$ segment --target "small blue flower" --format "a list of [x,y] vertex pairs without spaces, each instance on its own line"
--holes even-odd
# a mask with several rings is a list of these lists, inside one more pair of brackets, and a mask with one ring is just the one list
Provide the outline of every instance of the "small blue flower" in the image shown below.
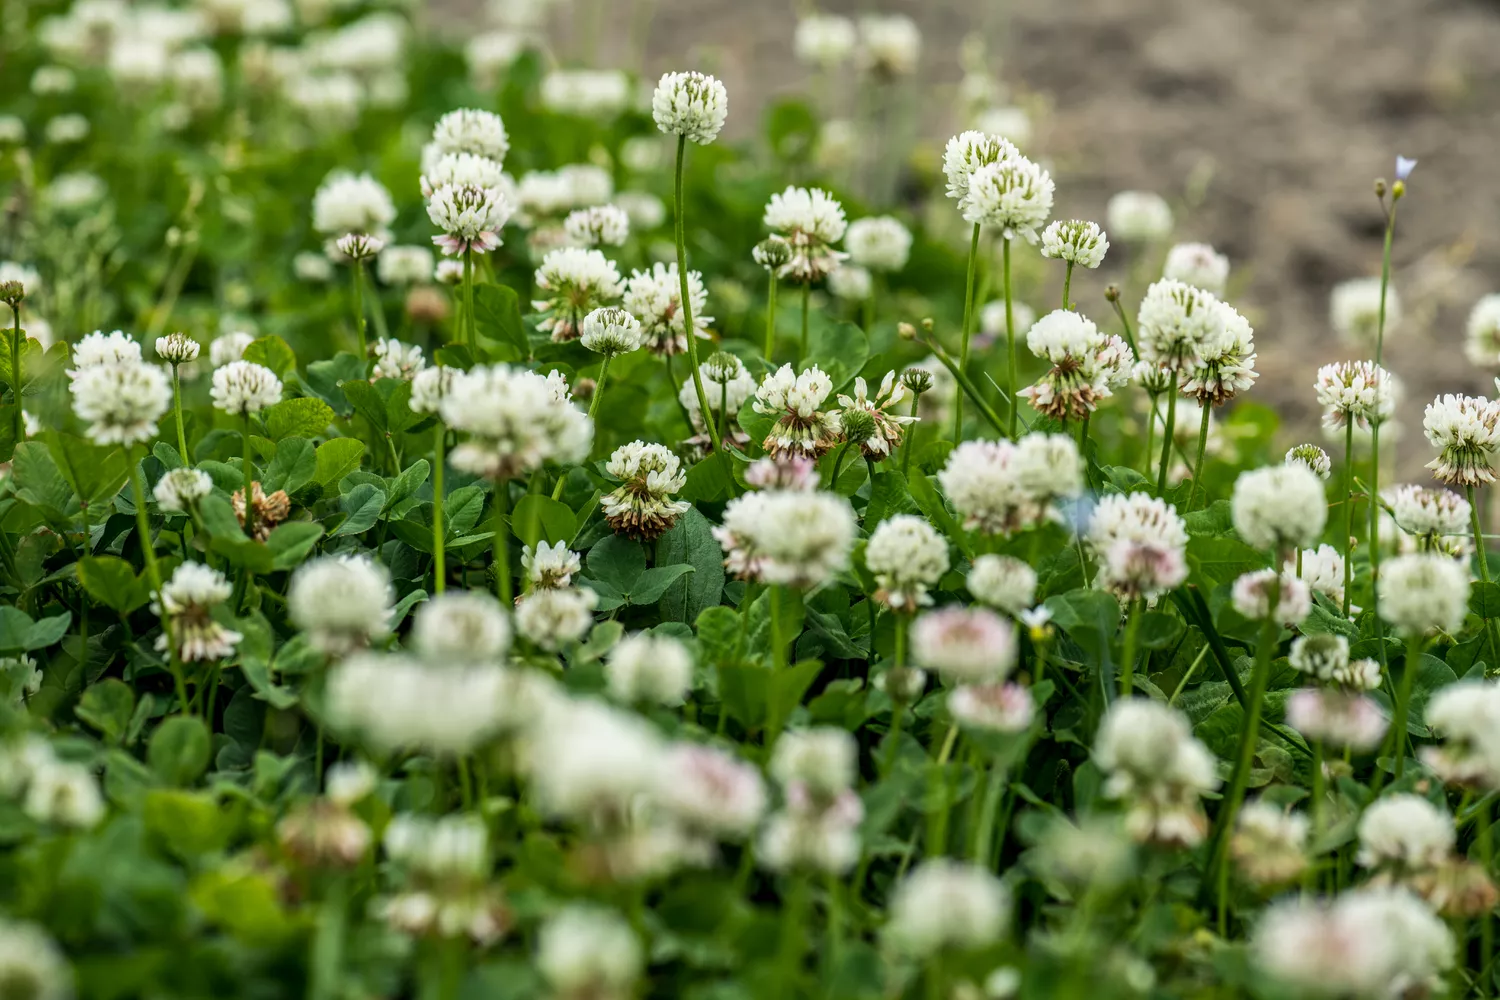
[[1403,181],[1407,179],[1417,164],[1418,160],[1410,159],[1398,155],[1396,159],[1395,175],[1397,180]]

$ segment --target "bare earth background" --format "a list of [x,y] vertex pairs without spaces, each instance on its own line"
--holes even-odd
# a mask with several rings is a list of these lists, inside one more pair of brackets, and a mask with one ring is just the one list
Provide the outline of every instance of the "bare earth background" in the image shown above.
[[[1427,457],[1420,430],[1421,407],[1437,392],[1493,393],[1492,373],[1475,370],[1462,358],[1463,320],[1476,297],[1500,287],[1500,169],[1500,106],[1500,5],[1491,0],[1161,0],[880,0],[875,9],[907,13],[923,30],[922,68],[914,83],[924,136],[934,147],[963,124],[950,112],[960,77],[960,41],[972,31],[986,38],[990,66],[1033,115],[1037,131],[1028,151],[1049,160],[1058,184],[1057,215],[1101,219],[1108,194],[1124,188],[1148,188],[1179,201],[1192,176],[1211,178],[1200,206],[1179,222],[1179,237],[1209,241],[1231,257],[1236,267],[1230,298],[1255,322],[1263,375],[1255,396],[1278,405],[1290,423],[1309,428],[1317,420],[1311,385],[1317,365],[1351,356],[1327,327],[1327,292],[1340,279],[1378,273],[1383,220],[1370,186],[1376,176],[1389,175],[1396,152],[1421,160],[1400,210],[1394,282],[1406,304],[1407,322],[1387,340],[1386,360],[1409,387],[1401,412],[1400,467],[1414,477]],[[790,55],[795,6],[788,0],[658,0],[646,39],[644,75],[692,66],[712,67],[730,89],[732,127],[752,129],[767,98],[804,91],[810,80]],[[636,68],[624,42],[633,15],[629,4],[576,0],[553,15],[552,33],[560,58],[578,55],[589,24],[599,39],[600,62]],[[1081,304],[1103,321],[1108,312],[1093,279]],[[475,0],[439,0],[459,25]],[[826,0],[825,10],[858,15],[872,5]]]

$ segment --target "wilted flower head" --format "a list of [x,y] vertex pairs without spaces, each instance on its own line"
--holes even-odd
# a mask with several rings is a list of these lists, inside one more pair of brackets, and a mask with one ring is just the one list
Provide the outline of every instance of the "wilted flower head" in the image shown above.
[[[223,574],[205,564],[188,562],[180,564],[152,601],[151,610],[167,621],[177,657],[185,662],[214,661],[231,655],[243,635],[219,625],[212,617],[212,609],[230,599],[233,589]],[[168,647],[168,635],[165,631],[157,640],[155,648],[164,652]]]
[[[659,356],[685,353],[688,349],[681,295],[681,283],[677,265],[656,263],[647,271],[633,271],[624,288],[623,307],[640,321],[646,346]],[[707,294],[700,272],[689,271],[687,284],[695,334],[700,338],[706,338],[708,328],[715,318],[706,314]]]
[[888,919],[883,931],[885,943],[897,952],[916,957],[925,957],[947,949],[972,949],[987,946],[1000,938],[1009,920],[1010,898],[1002,883],[986,869],[966,863],[939,858],[922,862],[895,888],[890,902]]
[[303,564],[293,573],[287,597],[288,614],[294,625],[307,633],[313,646],[330,655],[342,655],[388,633],[394,597],[388,570],[365,556],[321,556]]
[[677,518],[691,506],[688,502],[673,500],[672,496],[686,484],[686,475],[677,456],[664,446],[637,440],[615,449],[606,466],[606,472],[623,484],[600,500],[601,509],[614,531],[628,537],[648,541],[657,538],[674,524]]
[[845,236],[845,245],[852,264],[878,272],[896,272],[904,268],[909,258],[913,239],[910,230],[896,218],[890,216],[865,217],[850,223]]
[[469,154],[489,159],[498,164],[503,163],[509,148],[509,139],[503,122],[499,115],[484,110],[458,109],[444,114],[434,126],[432,141],[437,151],[443,154]]
[[216,408],[233,415],[255,413],[280,401],[282,392],[282,382],[268,367],[239,359],[217,368],[213,374],[211,395]]
[[1301,466],[1281,465],[1264,467],[1242,473],[1235,483],[1232,499],[1232,517],[1234,526],[1243,541],[1257,548],[1271,550],[1316,545],[1326,523],[1327,501],[1322,481],[1315,473]]
[[926,519],[913,515],[899,514],[882,521],[871,534],[865,554],[866,566],[875,577],[879,590],[875,596],[894,610],[911,612],[932,602],[927,589],[937,584],[950,565],[947,543]]
[[1435,399],[1424,411],[1423,430],[1429,443],[1440,450],[1439,456],[1427,465],[1437,479],[1451,485],[1476,486],[1494,482],[1493,459],[1500,445],[1500,407],[1485,398],[1446,394]]
[[468,432],[470,437],[455,448],[450,458],[454,467],[498,481],[528,474],[548,462],[576,463],[586,459],[593,441],[593,425],[582,411],[574,406],[561,379],[499,364],[454,373],[449,391],[443,395],[438,409],[443,419],[453,429]]
[[[1382,284],[1379,276],[1348,280],[1335,286],[1330,297],[1330,321],[1334,330],[1348,341],[1362,347],[1374,347],[1379,329]],[[1385,294],[1385,333],[1389,334],[1400,325],[1402,317],[1400,301],[1394,287],[1387,287]]]
[[658,83],[652,99],[653,119],[663,133],[685,137],[689,141],[705,145],[714,141],[727,118],[727,93],[722,83],[714,77],[697,72],[665,73]]
[[1038,230],[1051,214],[1055,185],[1049,173],[1031,160],[1017,154],[1005,159],[980,166],[970,175],[960,209],[966,221],[997,227],[1006,239],[1020,237],[1036,243]]
[[1057,220],[1048,225],[1041,237],[1041,253],[1045,257],[1061,260],[1088,268],[1097,268],[1102,262],[1109,247],[1104,231],[1095,222],[1074,219],[1070,220]]
[[842,205],[823,189],[788,186],[784,191],[772,195],[763,214],[763,224],[785,239],[792,248],[792,258],[778,271],[778,276],[801,282],[811,282],[827,276],[848,255],[833,249],[832,245],[844,237],[847,226]]
[[1162,277],[1176,280],[1219,296],[1223,295],[1230,269],[1230,262],[1226,256],[1218,252],[1210,245],[1202,243],[1180,243],[1170,249],[1164,262]]
[[987,609],[951,606],[921,615],[914,623],[911,638],[913,659],[920,665],[936,671],[956,683],[984,683],[1002,681],[1014,667],[1017,653],[1017,641],[1014,629],[1009,622]]
[[1294,446],[1287,451],[1283,461],[1288,465],[1301,465],[1325,481],[1329,479],[1332,467],[1330,458],[1325,450],[1315,444],[1305,443]]
[[1341,428],[1350,420],[1362,429],[1389,420],[1393,413],[1399,396],[1399,385],[1392,374],[1385,369],[1367,361],[1331,363],[1319,369],[1315,386],[1318,404],[1324,408],[1323,422],[1326,427]]
[[1462,625],[1468,610],[1470,583],[1467,568],[1446,556],[1428,553],[1416,553],[1397,557],[1383,564],[1377,585],[1380,615],[1404,635],[1421,635],[1433,630],[1455,633]]

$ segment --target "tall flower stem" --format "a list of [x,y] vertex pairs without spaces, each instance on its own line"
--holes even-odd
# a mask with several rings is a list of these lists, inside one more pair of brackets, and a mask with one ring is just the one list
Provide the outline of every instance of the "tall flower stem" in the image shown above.
[[[1379,539],[1379,479],[1381,455],[1380,446],[1380,422],[1378,417],[1371,422],[1371,472],[1368,540],[1371,570],[1371,602],[1377,638],[1383,638],[1384,628],[1379,612],[1379,587],[1381,553]],[[1386,214],[1386,228],[1383,243],[1381,281],[1377,320],[1377,338],[1375,362],[1378,367],[1383,363],[1383,344],[1397,203],[1405,184],[1397,180],[1389,210]],[[1379,658],[1383,671],[1389,676],[1386,643],[1378,642]],[[1382,381],[1381,391],[1390,391]],[[1349,598],[1346,585],[1346,611]]]
[[253,492],[253,475],[251,432],[251,414],[247,411],[243,417],[243,466],[244,526],[247,537],[255,539],[255,512]]
[[[1478,822],[1477,849],[1480,864],[1486,876],[1491,876],[1493,872],[1493,834],[1492,830],[1493,806],[1492,801],[1484,800],[1478,804]],[[1494,931],[1493,908],[1488,908],[1481,918],[1481,950],[1482,961],[1487,967],[1494,954]],[[1493,970],[1486,967],[1480,979],[1480,996],[1486,998],[1492,995]]]
[[[1248,690],[1244,722],[1230,788],[1216,819],[1209,860],[1204,876],[1206,884],[1226,862],[1227,847],[1238,811],[1245,797],[1260,731],[1263,705],[1271,671],[1271,665],[1279,629],[1277,612],[1281,596],[1281,576],[1275,575],[1268,588],[1266,617],[1262,620],[1250,686]],[[1218,882],[1220,908],[1226,904],[1224,882]],[[1272,565],[1280,565],[1279,553]]]
[[801,322],[799,362],[805,362],[809,352],[809,329],[811,284],[810,280],[803,284],[801,300]]
[[359,354],[362,363],[368,359],[368,351],[366,329],[366,320],[363,300],[364,296],[364,265],[362,259],[356,259],[353,264],[353,283],[355,315]]
[[[592,422],[598,409],[603,396],[608,372],[612,359],[611,355],[605,354],[602,359],[598,380],[588,410],[588,416]],[[710,419],[705,422],[711,422],[711,415],[704,411]]]
[[175,362],[171,364],[174,401],[174,411],[179,453],[184,462],[191,464],[187,449],[182,408],[180,370],[180,365]]
[[1172,383],[1169,394],[1167,413],[1164,425],[1163,440],[1157,480],[1157,492],[1159,496],[1165,493],[1170,458],[1174,441],[1176,414],[1176,407],[1179,385],[1179,372],[1174,369]]
[[[977,270],[979,240],[981,233],[981,224],[975,223],[972,230],[967,266],[965,302],[961,328],[960,357],[959,362],[962,367],[966,367],[969,361],[975,282]],[[963,412],[962,397],[955,398],[954,413],[954,431],[953,438],[955,443],[961,441]]]
[[832,474],[828,484],[830,489],[837,489],[837,480],[847,452],[853,442],[847,440],[840,448],[835,457],[832,470]]
[[976,865],[989,866],[993,844],[998,810],[1001,798],[1006,786],[1008,774],[1006,768],[995,763],[991,768],[982,803],[978,824],[978,832],[971,858]]
[[[136,511],[137,526],[149,580],[159,601],[162,588],[162,579],[151,535],[146,503],[146,492],[141,464],[145,456],[145,450],[131,448],[132,465],[131,478]],[[161,620],[163,630],[167,637],[168,661],[181,711],[186,712],[189,704],[184,676],[177,654],[175,640],[171,633],[170,617],[163,613]]]
[[446,585],[444,509],[445,492],[444,487],[446,425],[439,423],[435,434],[433,476],[434,507],[433,516],[434,588],[436,593],[443,593]]
[[1007,236],[1002,242],[1002,276],[1008,348],[1008,371],[1007,392],[1009,396],[1009,437],[1014,441],[1017,437],[1019,406],[1017,368],[1017,360],[1018,348],[1015,333],[1011,261],[1011,239]]
[[1070,297],[1071,282],[1075,266],[1075,262],[1070,260],[1066,264],[1065,277],[1062,295],[1062,308],[1066,310],[1071,310],[1072,308]]
[[1154,442],[1157,419],[1157,394],[1148,392],[1147,438],[1144,451],[1143,474],[1149,477],[1151,465],[1155,456]]
[[[901,466],[903,478],[909,473],[911,454],[914,448],[914,438],[917,425],[915,421],[907,430],[902,446],[902,455]],[[913,393],[910,414],[913,418],[917,417],[920,397],[918,393]]]
[[774,360],[776,324],[776,308],[778,279],[774,269],[769,271],[768,288],[768,297],[764,353],[764,357],[768,364],[774,364]]
[[503,607],[510,608],[512,604],[512,590],[508,560],[509,526],[507,518],[509,504],[508,481],[501,479],[494,482],[493,527],[493,548],[497,595]]
[[[883,779],[893,768],[898,754],[905,718],[906,698],[893,699],[891,727],[886,736],[887,747],[880,762],[880,775]],[[894,671],[905,671],[908,619],[903,615],[894,615]]]
[[[23,382],[21,352],[21,329],[20,304],[18,300],[12,308],[13,322],[10,338],[11,371],[14,411],[13,415],[14,425],[13,442],[19,443],[24,439],[23,402]],[[180,434],[181,422],[179,401],[178,419]],[[175,380],[176,365],[173,368]]]
[[1120,687],[1121,697],[1129,697],[1133,690],[1134,667],[1141,615],[1141,600],[1132,600],[1129,606],[1123,644]]
[[474,302],[474,264],[472,248],[466,248],[464,252],[463,272],[464,314],[464,340],[472,355],[477,353],[477,326]]
[[[697,346],[697,334],[694,324],[689,289],[685,235],[685,212],[683,188],[686,147],[686,136],[678,136],[674,184],[675,236],[683,325],[692,377],[700,408],[714,451],[722,450],[717,428],[711,417],[712,413],[701,376]],[[804,345],[806,339],[804,318]],[[804,301],[804,317],[806,308]]]
[[1200,483],[1205,457],[1212,407],[1205,399],[1202,403],[1202,412],[1198,438],[1197,450],[1187,506],[1187,510],[1191,511]]
[[1352,564],[1354,509],[1353,418],[1346,413],[1344,468],[1345,475],[1344,490],[1345,526],[1343,542],[1344,558],[1344,570],[1342,612],[1346,618],[1349,614],[1352,585]]
[[1391,741],[1395,762],[1395,777],[1398,781],[1403,776],[1408,738],[1407,725],[1416,675],[1419,671],[1424,637],[1419,633],[1408,637],[1406,656],[1398,688],[1391,726]]
[[[1471,528],[1474,538],[1476,558],[1480,580],[1486,583],[1490,582],[1490,576],[1486,549],[1480,521],[1479,508],[1477,504],[1475,487],[1471,484],[1466,487],[1466,497],[1471,509]],[[1500,657],[1500,644],[1496,638],[1492,619],[1484,618],[1484,625],[1487,639],[1496,655]]]

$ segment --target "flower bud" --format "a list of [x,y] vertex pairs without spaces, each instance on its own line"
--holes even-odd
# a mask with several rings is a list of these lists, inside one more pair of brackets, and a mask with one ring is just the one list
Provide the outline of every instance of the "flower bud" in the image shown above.
[[868,440],[874,432],[875,428],[874,418],[868,411],[859,409],[850,409],[842,412],[841,421],[844,439],[851,442],[862,442]]
[[919,396],[932,388],[933,376],[929,371],[915,367],[904,370],[901,376],[902,384],[915,395]]
[[1374,191],[1378,198],[1384,198],[1387,191],[1387,182],[1382,178],[1377,178],[1374,183]]
[[912,341],[916,339],[916,330],[914,326],[908,322],[903,321],[898,324],[898,334],[902,340]]
[[773,235],[756,244],[752,251],[752,257],[756,263],[769,271],[776,272],[790,262],[793,254],[791,244],[780,236]]
[[1104,291],[1104,296],[1106,300],[1112,303],[1117,302],[1120,297],[1120,289],[1118,285],[1112,283],[1107,286]]
[[24,284],[16,279],[0,283],[0,301],[3,301],[14,309],[25,297],[25,291]]

